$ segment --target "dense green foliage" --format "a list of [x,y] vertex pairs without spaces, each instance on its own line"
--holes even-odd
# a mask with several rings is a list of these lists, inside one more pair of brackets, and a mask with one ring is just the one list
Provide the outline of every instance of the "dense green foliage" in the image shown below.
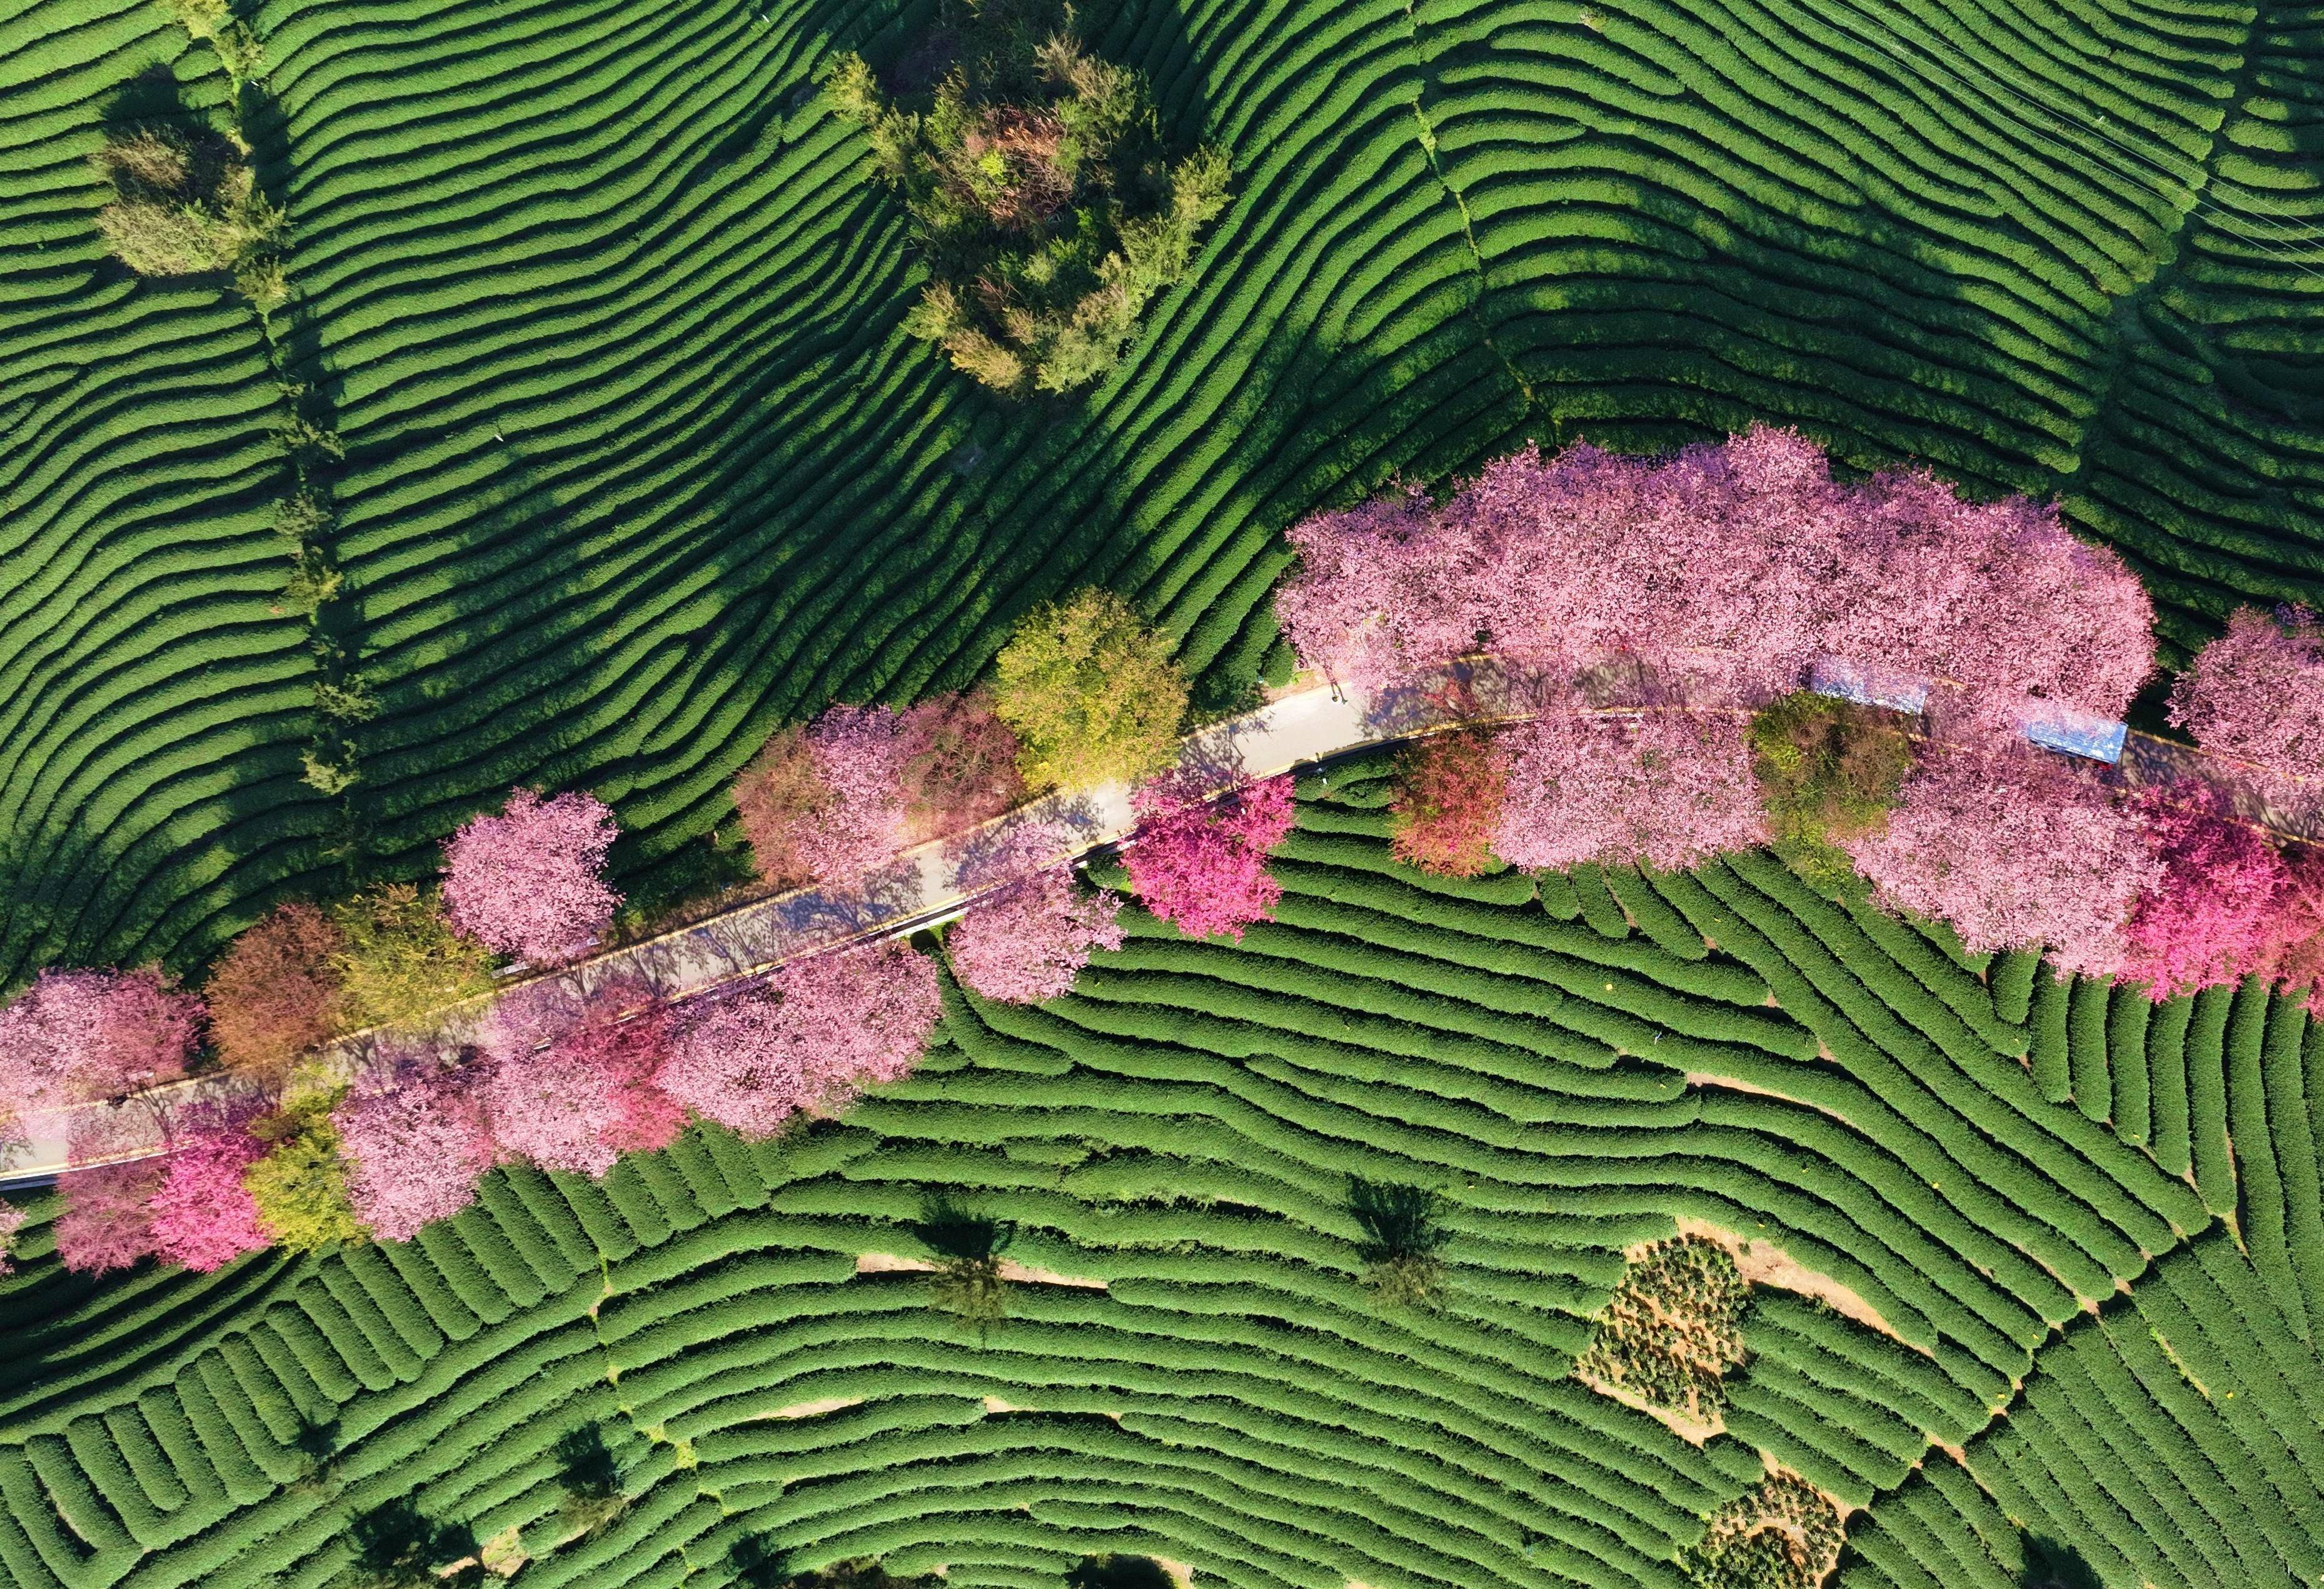
[[1864,893],[1866,886],[1837,840],[1875,831],[1883,822],[1913,764],[1913,747],[1898,714],[1803,691],[1779,699],[1753,716],[1750,736],[1753,765],[1766,806],[1773,848],[1799,876],[1829,894]]
[[904,322],[907,329],[943,346],[954,367],[1007,395],[1066,390],[1095,381],[1117,364],[1148,302],[1186,273],[1197,234],[1226,203],[1226,158],[1207,148],[1173,166],[1166,162],[1143,78],[1088,53],[1062,0],[956,0],[958,27],[938,25],[912,55],[910,70],[937,76],[930,90],[888,98],[863,57],[850,52],[835,62],[829,90],[841,114],[865,125],[880,175],[901,195],[936,274]]
[[[509,1167],[487,1177],[475,1207],[406,1245],[249,1259],[208,1277],[146,1269],[97,1289],[58,1272],[38,1207],[19,1275],[0,1282],[0,1571],[30,1588],[355,1583],[354,1517],[418,1518],[429,1541],[521,1536],[535,1589],[774,1581],[871,1557],[904,1579],[945,1566],[949,1584],[1052,1589],[1086,1558],[1148,1555],[1250,1589],[1683,1586],[1688,1574],[1775,1569],[1816,1512],[1766,1476],[1767,1457],[1856,1512],[1841,1589],[2007,1589],[2035,1533],[2114,1581],[2181,1586],[2315,1578],[2323,1502],[2313,1465],[2324,1263],[2311,1106],[2324,1092],[2324,1048],[2300,1006],[2251,993],[2161,1007],[2144,1030],[2154,1145],[2132,1144],[2085,1088],[2116,1074],[2109,990],[2064,987],[1814,891],[1763,855],[1679,875],[1425,879],[1390,855],[1390,758],[1378,756],[1315,781],[1276,864],[1286,897],[1240,944],[1191,941],[1140,915],[1067,997],[1039,1008],[981,1004],[955,990],[924,1070],[834,1119],[756,1146],[702,1129],[595,1182]],[[1767,1244],[1855,1295],[1892,1336],[1789,1290],[1755,1285],[1719,1434],[1699,1447],[1573,1376],[1634,1252],[1684,1217]],[[1362,1278],[1388,1225],[1360,1217],[1349,1179],[1425,1189],[1441,1280],[1427,1309],[1384,1306]],[[1009,1311],[980,1332],[931,1316],[925,1263],[956,1217],[1009,1222]],[[583,1536],[566,1436],[595,1423],[627,1502]],[[2045,1098],[2038,1052],[2054,1006],[2062,1042],[2108,1044]],[[300,1441],[333,1426],[327,1483]]]
[[288,375],[336,402],[336,578],[378,714],[351,727],[364,776],[344,799],[300,783],[318,671],[266,521],[284,492],[280,396],[248,308],[198,280],[135,280],[106,262],[95,219],[111,191],[93,162],[125,83],[158,62],[185,105],[225,124],[224,73],[158,5],[6,0],[0,23],[21,50],[0,169],[26,202],[0,221],[0,356],[12,445],[0,464],[0,967],[197,959],[282,897],[338,896],[349,807],[361,872],[420,876],[456,822],[512,785],[595,789],[635,836],[615,857],[632,896],[696,877],[736,771],[774,728],[837,699],[908,699],[972,682],[1033,602],[1094,579],[1121,592],[1166,634],[1201,694],[1255,673],[1276,637],[1266,606],[1287,522],[1397,477],[1439,479],[1534,436],[1656,446],[1770,420],[1800,424],[1853,466],[1918,460],[1970,485],[2062,492],[2072,522],[2125,549],[2156,592],[2172,660],[2238,597],[2315,599],[2324,423],[2307,393],[2315,54],[2297,13],[2192,0],[2098,14],[2050,0],[1972,13],[1923,1],[1717,10],[1654,0],[1128,3],[1081,11],[1089,52],[1148,78],[1166,147],[1216,146],[1235,166],[1234,196],[1114,372],[1071,405],[1008,405],[947,369],[899,324],[923,278],[903,206],[875,179],[869,140],[817,88],[839,52],[898,69],[935,17],[927,3],[453,1],[387,18],[307,0],[247,6],[281,113],[254,165],[281,177],[305,324]]
[[1633,1262],[1598,1320],[1594,1338],[1576,1364],[1576,1373],[1603,1386],[1635,1395],[1647,1405],[1702,1423],[1714,1419],[1724,1406],[1723,1376],[1747,1360],[1743,1325],[1749,1289],[1725,1247],[1700,1236],[1651,1245]]

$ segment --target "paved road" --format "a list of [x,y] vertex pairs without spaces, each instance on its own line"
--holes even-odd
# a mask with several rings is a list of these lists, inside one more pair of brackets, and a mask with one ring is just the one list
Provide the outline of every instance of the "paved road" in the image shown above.
[[[1054,822],[1071,837],[1058,861],[1078,859],[1127,839],[1135,825],[1127,785],[1109,785],[1075,794],[1049,796],[966,834],[919,846],[854,888],[807,889],[743,901],[697,922],[599,953],[552,974],[512,979],[495,993],[448,1010],[430,1033],[360,1033],[337,1044],[327,1056],[338,1074],[351,1078],[384,1049],[431,1045],[446,1052],[475,1038],[493,1003],[519,987],[576,997],[610,983],[631,983],[641,989],[641,1003],[681,1000],[765,974],[788,960],[941,922],[960,913],[975,896],[960,883],[959,858],[1006,830],[1031,822]],[[1305,767],[1358,749],[1415,736],[1453,721],[1502,721],[1528,714],[1534,701],[1526,678],[1502,673],[1488,661],[1460,666],[1389,696],[1360,701],[1323,684],[1295,689],[1252,712],[1190,734],[1182,744],[1182,762],[1209,773],[1214,789]],[[47,1180],[67,1166],[73,1131],[106,1133],[106,1159],[140,1158],[159,1151],[165,1125],[201,1103],[226,1098],[238,1082],[208,1078],[154,1090],[128,1108],[86,1106],[27,1119],[28,1140],[0,1163],[0,1186]],[[2190,749],[2134,733],[2118,775],[2134,785],[2203,775],[2202,758]],[[2246,810],[2246,819],[2285,827],[2264,810]]]

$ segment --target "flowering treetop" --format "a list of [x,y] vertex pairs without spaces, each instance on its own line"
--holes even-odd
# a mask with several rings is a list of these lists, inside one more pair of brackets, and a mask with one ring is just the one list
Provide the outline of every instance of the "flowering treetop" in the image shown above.
[[2151,605],[2135,576],[2112,553],[2076,541],[2049,507],[2018,498],[1973,504],[1923,473],[1887,473],[1857,485],[1832,482],[1823,453],[1794,432],[1759,427],[1659,459],[1627,459],[1580,444],[1545,460],[1531,448],[1494,462],[1438,507],[1416,492],[1309,519],[1288,532],[1304,566],[1277,596],[1277,611],[1305,663],[1370,691],[1482,648],[1570,676],[1619,657],[1685,689],[1690,699],[1757,703],[1791,690],[1819,652],[1936,681],[1935,711],[2014,733],[2015,707],[2030,695],[2118,717],[2152,667]]
[[177,990],[163,974],[151,968],[134,971],[42,970],[31,987],[0,1011],[0,1120],[78,1102],[108,1099],[180,1076],[201,1028],[205,1007],[197,997]]
[[2280,813],[2299,820],[2324,812],[2324,629],[2314,615],[2296,607],[2269,615],[2246,607],[2231,615],[2224,635],[2206,646],[2177,679],[2170,702],[2170,721],[2190,733],[2204,751],[2248,763],[2244,777]]
[[530,789],[513,790],[502,814],[480,814],[463,826],[446,845],[444,900],[454,928],[495,951],[540,964],[556,964],[579,956],[611,922],[621,898],[604,879],[604,867],[617,828],[605,804],[586,794],[567,793],[545,800]]
[[1253,783],[1213,800],[1200,773],[1181,769],[1156,779],[1135,791],[1131,804],[1140,821],[1123,860],[1134,889],[1149,912],[1195,938],[1223,932],[1240,941],[1244,925],[1270,919],[1282,888],[1267,869],[1267,853],[1286,837],[1294,823],[1292,779],[1283,776]]

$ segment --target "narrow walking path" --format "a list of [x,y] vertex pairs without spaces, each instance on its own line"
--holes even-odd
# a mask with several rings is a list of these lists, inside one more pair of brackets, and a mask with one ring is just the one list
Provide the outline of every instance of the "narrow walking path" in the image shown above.
[[[920,845],[850,888],[806,888],[745,901],[698,921],[598,952],[555,971],[512,978],[490,994],[446,1009],[428,1033],[369,1031],[342,1038],[326,1055],[339,1076],[351,1078],[389,1048],[451,1050],[475,1039],[495,1003],[519,989],[549,989],[576,998],[613,985],[639,988],[641,1004],[680,1002],[766,976],[787,961],[918,929],[956,916],[983,891],[963,886],[959,862],[1001,832],[1030,823],[1054,823],[1070,837],[1056,861],[1078,861],[1128,839],[1136,826],[1128,785],[1046,796],[970,831]],[[1259,709],[1196,730],[1181,740],[1181,764],[1204,772],[1215,791],[1452,727],[1522,720],[1538,709],[1534,680],[1486,659],[1461,664],[1384,696],[1363,698],[1319,683],[1287,691]],[[233,1078],[210,1075],[150,1090],[125,1106],[84,1105],[27,1117],[27,1141],[0,1163],[0,1188],[48,1182],[69,1166],[74,1133],[103,1122],[107,1151],[80,1162],[122,1162],[159,1153],[166,1122],[204,1104],[228,1100],[247,1085]],[[2133,731],[2115,775],[2133,786],[2209,776],[2208,759],[2188,747]],[[2293,838],[2315,839],[2314,823],[2294,824],[2230,793],[2240,815]]]

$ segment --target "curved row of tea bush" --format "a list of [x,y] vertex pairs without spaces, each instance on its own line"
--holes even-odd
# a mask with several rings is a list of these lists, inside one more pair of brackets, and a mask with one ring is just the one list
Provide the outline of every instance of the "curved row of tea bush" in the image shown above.
[[[757,1146],[700,1126],[665,1153],[629,1155],[604,1181],[503,1168],[470,1209],[406,1243],[89,1285],[58,1271],[36,1217],[0,1303],[16,1353],[0,1373],[0,1563],[26,1585],[354,1584],[350,1523],[401,1502],[480,1544],[514,1535],[530,1584],[726,1584],[773,1551],[792,1571],[867,1554],[961,1584],[1054,1584],[1083,1555],[1123,1550],[1187,1563],[1198,1582],[1322,1588],[1630,1584],[1679,1589],[1679,1555],[1773,1457],[1852,1508],[1868,1564],[1895,1511],[1923,1516],[1956,1447],[1997,1485],[2034,1483],[2013,1440],[2069,1412],[2090,1342],[2122,1338],[2126,1285],[2143,1320],[2232,1250],[2192,1182],[2035,1081],[2035,968],[1965,956],[1942,932],[1832,906],[1760,857],[1684,875],[1428,879],[1388,858],[1383,757],[1307,778],[1299,828],[1274,860],[1286,897],[1238,946],[1187,941],[1145,918],[1054,1005],[989,1006],[950,988],[942,1040],[917,1074],[832,1120]],[[1701,1447],[1570,1377],[1631,1250],[1683,1217],[1767,1242],[1860,1300],[1857,1318],[1763,1283],[1744,1325],[1751,1359],[1726,1385],[1725,1430]],[[2228,1201],[2262,1264],[2200,1345],[2253,1399],[2309,1320],[2315,1206],[2299,1083],[2251,1098],[2226,1025],[2190,1027],[2187,1074],[2224,1076],[2236,1186],[2254,1187],[2271,1144],[2291,1293],[2276,1289],[2252,1196]],[[1434,1189],[1448,1237],[1434,1310],[1388,1304],[1370,1287],[1349,1177]],[[924,1226],[937,1201],[1008,1223],[1007,1316],[979,1327],[932,1308]],[[2174,1465],[2201,1502],[2177,1556],[2281,1532],[2250,1481]],[[557,1441],[586,1425],[604,1430],[627,1503],[586,1537],[566,1520]],[[2106,1520],[2044,1502],[2046,1526],[2098,1558]],[[2279,1395],[2252,1416],[2312,1444],[2308,1401]]]
[[[815,92],[815,73],[840,49],[892,66],[929,16],[894,0],[790,0],[764,6],[554,0],[375,14],[311,0],[265,0],[249,18],[269,57],[303,312],[349,454],[335,486],[358,675],[383,707],[356,730],[362,866],[410,875],[484,793],[521,782],[601,791],[638,838],[619,859],[632,894],[685,883],[733,773],[769,729],[837,698],[906,698],[968,682],[1034,599],[1093,579],[1129,593],[1173,636],[1208,701],[1227,701],[1271,654],[1280,528],[1320,504],[1466,469],[1531,436],[1646,446],[1789,421],[1858,466],[1921,460],[1970,483],[2064,495],[2071,521],[2125,548],[2156,590],[2173,660],[2239,597],[2316,595],[2315,460],[2324,427],[2301,363],[2313,207],[2297,133],[2306,33],[2218,0],[2178,0],[2104,20],[2043,0],[1992,13],[1927,0],[1817,0],[1805,7],[1450,0],[1296,5],[1140,0],[1087,21],[1094,51],[1147,74],[1168,137],[1228,152],[1236,198],[1117,372],[1081,403],[1013,407],[982,393],[898,326],[918,270],[862,142]],[[0,312],[0,354],[49,369],[57,336],[116,338],[109,418],[59,388],[16,464],[0,611],[52,666],[0,685],[0,798],[31,842],[0,962],[196,960],[283,891],[313,887],[326,809],[296,779],[305,715],[296,619],[264,611],[280,571],[262,528],[264,384],[254,348],[205,292],[97,278],[88,153],[115,87],[171,34],[159,11],[109,2],[96,17],[20,0],[8,24],[32,41],[0,140],[36,200],[7,219],[35,289]]]

